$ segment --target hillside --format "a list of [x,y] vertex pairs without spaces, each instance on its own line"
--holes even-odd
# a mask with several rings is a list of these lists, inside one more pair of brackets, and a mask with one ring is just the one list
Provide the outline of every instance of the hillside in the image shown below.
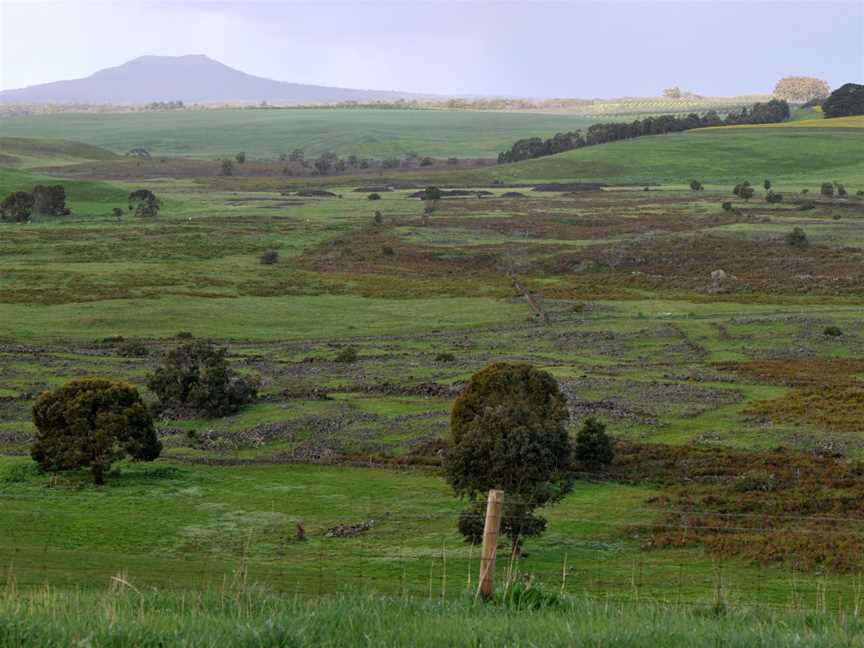
[[652,136],[579,149],[555,155],[479,171],[475,174],[507,182],[529,182],[545,180],[590,180],[617,184],[688,183],[692,178],[711,183],[732,183],[747,179],[775,178],[792,181],[805,179],[845,182],[860,185],[864,176],[864,128],[843,128],[805,127],[806,124],[823,122],[791,122],[780,127],[727,127],[660,136]]
[[101,70],[86,78],[59,81],[0,92],[0,102],[40,102],[110,104],[139,104],[152,102],[181,100],[187,103],[276,101],[281,102],[330,102],[351,100],[362,101],[408,99],[421,96],[417,94],[387,91],[351,89],[283,82],[256,76],[239,71],[203,55],[173,56],[143,56],[118,66]]
[[559,131],[585,128],[596,120],[563,115],[524,113],[418,110],[322,109],[241,109],[97,114],[93,113],[67,113],[8,118],[0,121],[0,135],[48,138],[72,138],[122,154],[134,147],[146,147],[153,155],[178,155],[209,159],[245,151],[250,158],[275,158],[296,148],[302,148],[308,158],[329,150],[341,155],[354,155],[381,158],[405,154],[410,151],[437,157],[494,157],[516,139],[538,135],[547,137]]

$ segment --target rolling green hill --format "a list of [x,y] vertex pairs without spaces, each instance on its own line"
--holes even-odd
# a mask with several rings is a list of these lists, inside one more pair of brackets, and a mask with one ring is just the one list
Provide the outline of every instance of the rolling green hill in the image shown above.
[[[645,137],[570,151],[561,154],[474,172],[506,182],[529,182],[545,180],[579,180],[608,182],[613,184],[686,183],[693,179],[708,183],[727,183],[766,178],[795,182],[841,181],[854,187],[864,185],[864,128],[826,128],[820,122],[793,122],[783,127],[729,127],[691,131],[686,133]],[[810,123],[821,125],[807,128]]]
[[273,158],[301,147],[308,157],[328,150],[341,154],[381,158],[410,152],[437,157],[494,157],[516,139],[533,136],[549,136],[559,131],[586,127],[598,119],[551,114],[423,110],[319,109],[271,110],[232,109],[228,110],[91,114],[69,113],[8,118],[0,121],[0,135],[71,139],[123,153],[134,147],[144,147],[154,154],[212,158],[244,151],[251,157]]

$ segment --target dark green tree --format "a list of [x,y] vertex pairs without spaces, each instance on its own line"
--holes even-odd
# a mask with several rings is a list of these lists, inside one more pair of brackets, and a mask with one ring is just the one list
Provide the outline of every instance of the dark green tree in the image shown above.
[[158,407],[162,410],[186,410],[215,417],[228,415],[236,412],[256,397],[259,383],[257,379],[239,376],[229,365],[227,359],[227,349],[204,341],[195,341],[178,345],[168,353],[161,364],[149,377],[147,386],[159,399]]
[[835,90],[822,105],[822,109],[825,116],[829,118],[858,115],[864,114],[864,84],[847,83]]
[[235,159],[238,164],[244,164],[246,160],[246,153],[241,151],[236,154]]
[[809,242],[805,233],[800,227],[795,227],[785,238],[787,245],[794,247],[806,247],[809,243]]
[[130,384],[121,381],[93,378],[74,380],[55,390],[42,393],[33,407],[33,419],[37,431],[30,455],[45,471],[60,471],[86,467],[91,469],[95,483],[103,484],[105,475],[113,462],[128,456],[135,460],[152,461],[159,456],[162,446],[158,440],[151,416],[136,389]]
[[129,211],[133,211],[135,216],[144,217],[155,217],[158,213],[161,207],[161,202],[153,192],[147,189],[139,189],[129,193],[128,204]]
[[478,520],[489,489],[502,489],[505,493],[502,529],[511,539],[514,553],[518,554],[522,538],[542,533],[546,525],[545,519],[534,514],[535,509],[557,503],[573,490],[573,481],[570,460],[572,449],[566,426],[569,416],[565,399],[552,375],[526,364],[495,363],[475,374],[453,406],[451,417],[451,448],[445,458],[446,478],[456,495],[468,499],[469,507],[460,520],[459,528],[468,541],[476,540],[476,528],[467,523]]
[[614,458],[614,448],[612,440],[607,433],[605,424],[590,416],[583,423],[576,437],[574,457],[582,464],[589,468],[594,469],[610,464]]

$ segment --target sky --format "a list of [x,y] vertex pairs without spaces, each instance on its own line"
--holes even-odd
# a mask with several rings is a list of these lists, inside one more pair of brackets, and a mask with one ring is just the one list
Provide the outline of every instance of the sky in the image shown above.
[[475,0],[233,1],[145,0],[0,0],[0,90],[85,76],[145,54],[166,55],[203,54],[248,73],[283,81],[357,88],[445,94],[498,95],[529,97],[582,97],[655,96],[671,85],[703,95],[737,95],[769,92],[778,79],[790,74],[820,77],[836,88],[846,82],[864,82],[864,0],[776,2],[756,0],[744,3],[721,0],[568,2]]

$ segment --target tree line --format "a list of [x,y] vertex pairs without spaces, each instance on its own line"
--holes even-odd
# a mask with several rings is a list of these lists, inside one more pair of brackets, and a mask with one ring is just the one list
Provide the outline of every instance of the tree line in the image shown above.
[[558,133],[547,139],[536,137],[520,139],[513,144],[509,150],[499,153],[498,164],[509,163],[551,155],[578,148],[649,135],[658,135],[714,126],[727,125],[779,123],[790,119],[790,105],[784,100],[774,99],[765,103],[756,103],[750,108],[744,107],[739,110],[731,111],[723,118],[715,111],[709,111],[702,115],[691,113],[683,117],[668,115],[638,119],[630,123],[622,122],[598,123],[589,127],[584,133],[580,130]]

